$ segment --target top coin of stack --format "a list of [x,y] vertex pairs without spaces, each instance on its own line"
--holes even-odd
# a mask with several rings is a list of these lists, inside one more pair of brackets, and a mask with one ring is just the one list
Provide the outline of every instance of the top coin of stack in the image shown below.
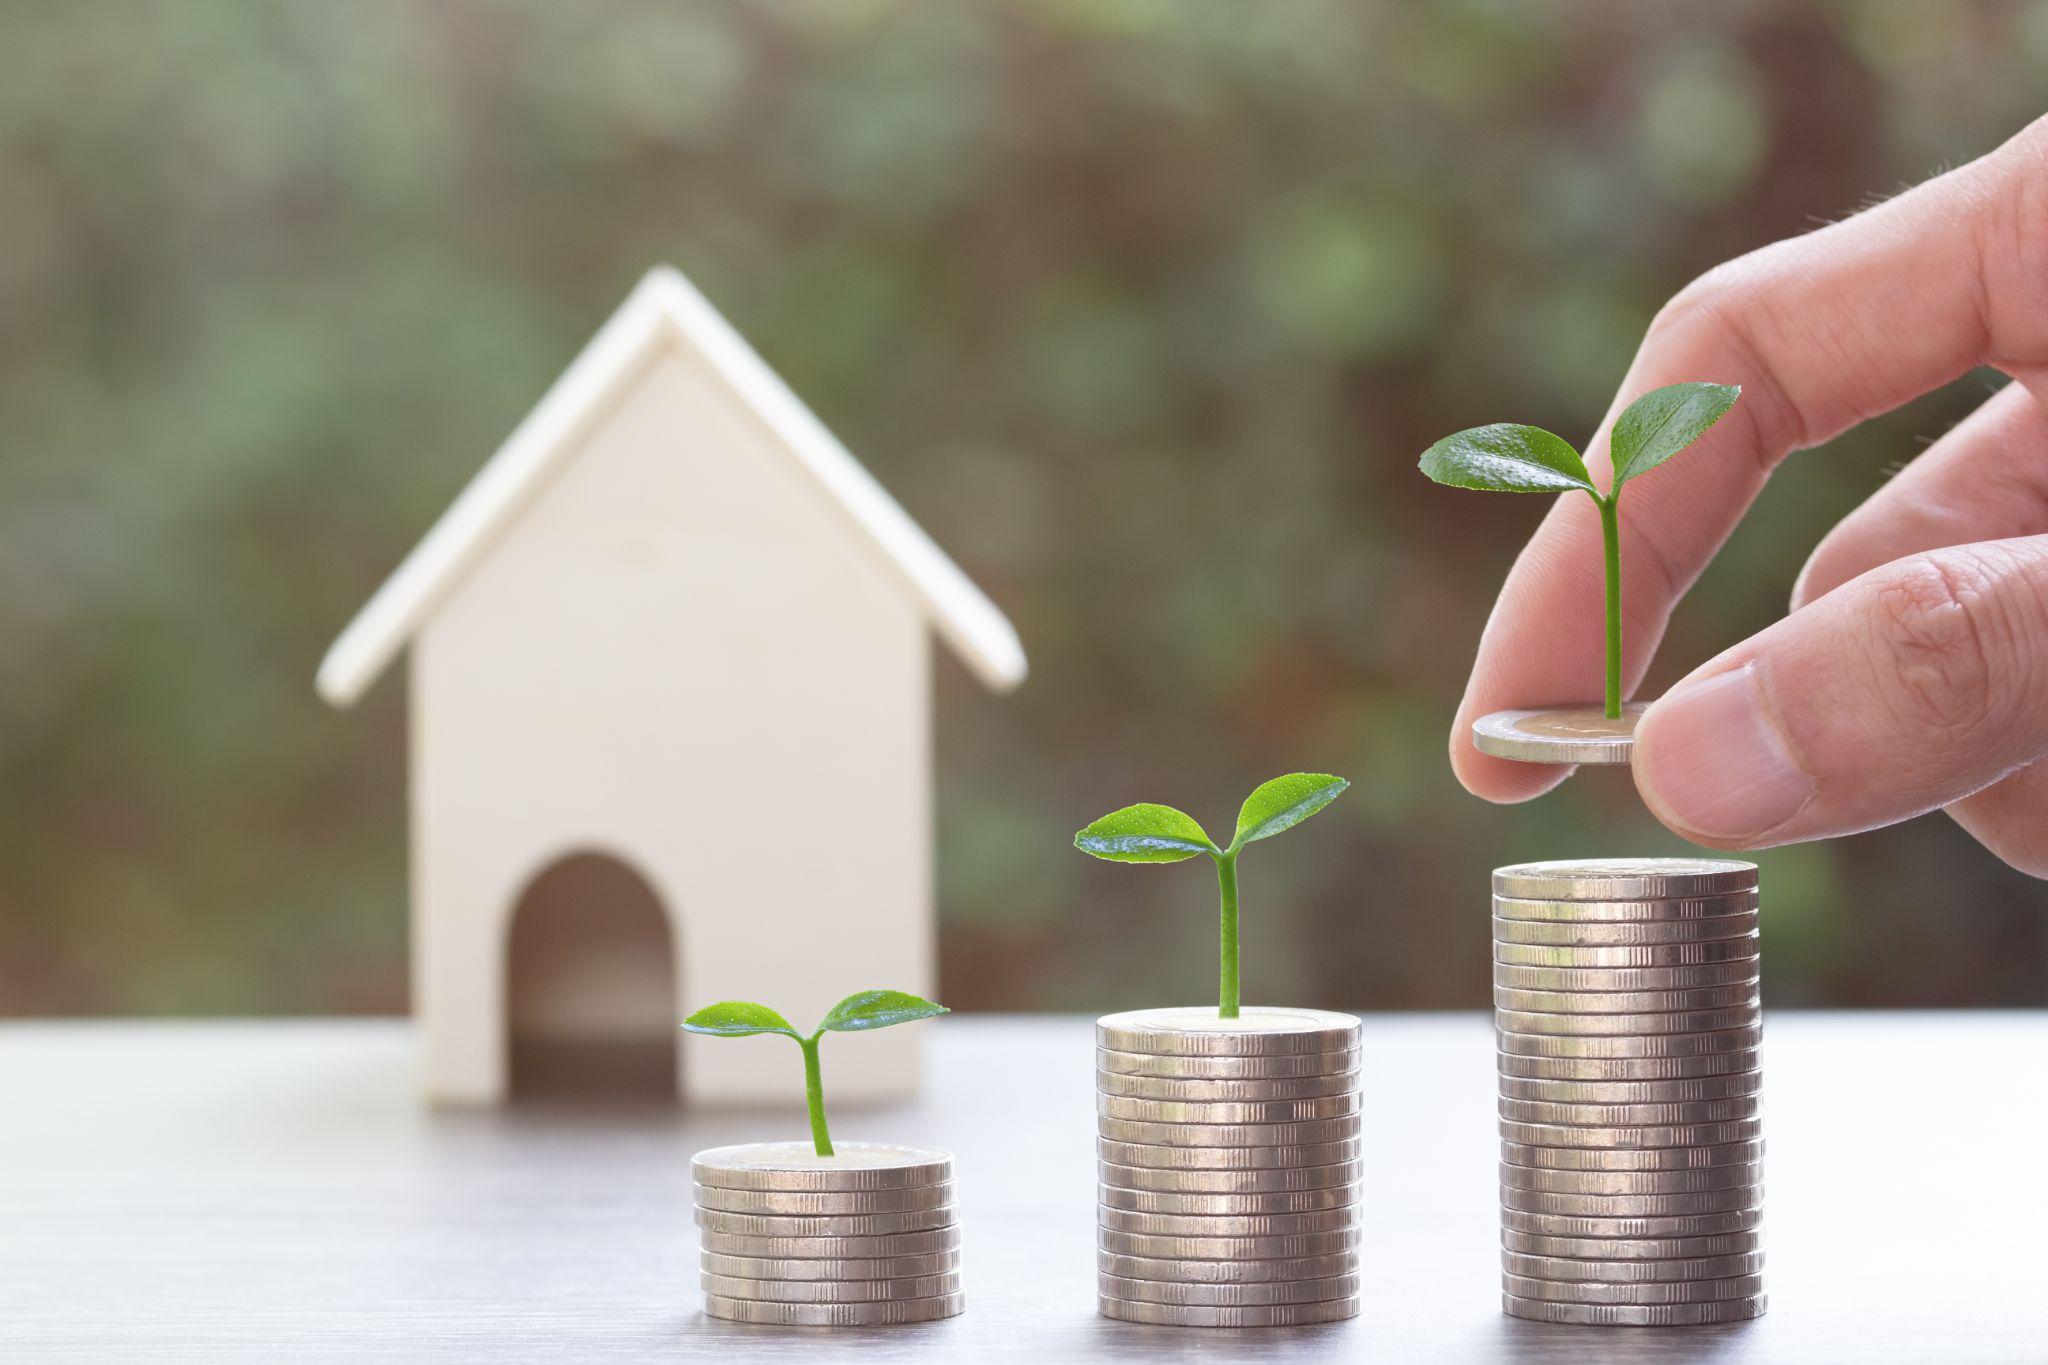
[[788,1325],[855,1326],[928,1321],[957,1314],[963,1310],[952,1159],[945,1152],[879,1144],[840,1143],[832,1157],[818,1157],[812,1144],[791,1142],[714,1148],[695,1155],[693,1168],[706,1315],[730,1320]]
[[1619,859],[1521,865],[1497,870],[1493,880],[1494,968],[1502,1145],[1503,1305],[1510,1315],[1567,1323],[1653,1325],[1728,1322],[1759,1316],[1766,1308],[1762,1285],[1758,883],[1755,865],[1731,860]]
[[1332,1321],[1358,1313],[1359,1159],[1358,1020],[1352,1016],[1305,1010],[1247,1008],[1234,1020],[1203,1007],[1140,1011],[1103,1017],[1097,1026],[1099,1228],[1098,1305],[1104,1316],[1135,1322],[1187,1326],[1263,1326]]

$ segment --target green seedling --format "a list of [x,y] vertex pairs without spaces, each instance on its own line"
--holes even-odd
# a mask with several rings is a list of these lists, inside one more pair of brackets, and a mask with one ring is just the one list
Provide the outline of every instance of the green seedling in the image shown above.
[[1740,386],[1687,382],[1656,389],[1635,400],[1616,420],[1610,438],[1612,476],[1607,494],[1600,493],[1579,453],[1567,442],[1546,430],[1527,425],[1497,424],[1462,431],[1440,440],[1421,456],[1421,472],[1439,483],[1463,488],[1531,493],[1579,490],[1591,497],[1600,510],[1606,570],[1606,716],[1613,720],[1621,717],[1621,577],[1618,502],[1624,483],[1665,462],[1696,441],[1736,403]]
[[1242,805],[1233,839],[1226,849],[1216,846],[1196,820],[1175,808],[1154,804],[1135,804],[1103,816],[1074,835],[1075,847],[1100,859],[1129,863],[1172,863],[1207,854],[1215,864],[1221,898],[1219,1016],[1232,1019],[1240,1016],[1239,914],[1237,860],[1245,845],[1281,833],[1321,810],[1350,785],[1347,780],[1326,774],[1295,773],[1262,783]]
[[823,1035],[828,1032],[865,1032],[949,1013],[946,1007],[917,996],[896,990],[869,990],[847,997],[832,1008],[811,1035],[802,1035],[775,1010],[756,1003],[729,1001],[712,1004],[690,1015],[681,1026],[686,1031],[702,1035],[731,1038],[780,1033],[797,1042],[804,1057],[807,1106],[816,1153],[823,1158],[834,1155],[824,1108],[819,1049]]

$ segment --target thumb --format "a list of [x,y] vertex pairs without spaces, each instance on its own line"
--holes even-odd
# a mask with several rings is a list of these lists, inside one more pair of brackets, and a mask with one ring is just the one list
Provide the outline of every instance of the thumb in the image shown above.
[[1900,559],[1859,576],[1700,668],[1649,708],[1638,726],[1632,768],[1643,799],[1660,821],[1698,843],[1727,848],[1761,847],[1864,830],[1936,809],[1986,786],[2048,752],[2048,535],[1948,548]]

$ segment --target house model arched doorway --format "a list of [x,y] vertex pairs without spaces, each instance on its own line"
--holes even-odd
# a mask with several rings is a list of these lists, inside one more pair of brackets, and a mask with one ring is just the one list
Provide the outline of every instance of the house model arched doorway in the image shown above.
[[600,853],[582,852],[556,860],[527,885],[513,911],[506,945],[505,1018],[509,1087],[514,1097],[675,1098],[678,1093],[678,1019],[676,995],[676,946],[669,916],[651,885],[624,862]]

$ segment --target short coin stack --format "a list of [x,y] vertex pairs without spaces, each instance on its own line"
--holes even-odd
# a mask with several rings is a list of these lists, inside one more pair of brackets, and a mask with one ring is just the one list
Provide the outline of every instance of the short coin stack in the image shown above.
[[1750,863],[1725,860],[1618,859],[1523,864],[1493,874],[1494,972],[1502,1146],[1503,1307],[1512,1316],[1555,1322],[1624,1325],[1728,1323],[1764,1313],[1761,1244],[1760,1022],[1757,869]]
[[1097,1024],[1099,1311],[1110,1318],[1162,1325],[1236,1327],[1325,1322],[1352,1317],[1359,1312],[1358,1222],[1360,1164],[1359,1023],[1353,1016],[1306,1010],[1246,1008],[1237,1019],[1221,1019],[1214,1007],[1140,1011],[1103,1017]]
[[810,1142],[730,1146],[703,1151],[692,1160],[706,1314],[744,1322],[815,1326],[857,1326],[928,1321],[955,1315],[963,1310],[952,1162],[945,1152],[877,1144],[841,1143],[832,1157],[818,1157]]

